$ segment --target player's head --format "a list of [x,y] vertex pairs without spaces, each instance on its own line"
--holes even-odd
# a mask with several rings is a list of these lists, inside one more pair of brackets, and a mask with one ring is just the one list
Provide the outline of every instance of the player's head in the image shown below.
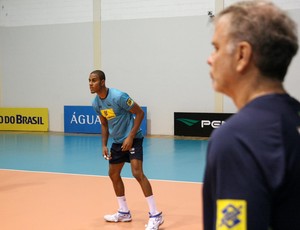
[[214,20],[216,24],[221,18],[227,17],[229,21],[229,27],[228,36],[230,40],[230,49],[234,50],[239,42],[246,42],[252,47],[252,61],[262,75],[276,80],[283,81],[290,63],[292,59],[297,52],[298,48],[298,40],[295,22],[283,11],[270,2],[262,0],[239,2],[231,5],[219,13]]
[[99,70],[95,70],[93,71],[89,74],[93,74],[97,76],[98,76],[100,81],[105,80],[106,80],[105,75],[105,73],[103,71]]
[[105,73],[103,71],[99,70],[95,70],[91,72],[89,76],[89,84],[91,93],[97,93],[101,92],[102,89],[106,88],[105,83]]

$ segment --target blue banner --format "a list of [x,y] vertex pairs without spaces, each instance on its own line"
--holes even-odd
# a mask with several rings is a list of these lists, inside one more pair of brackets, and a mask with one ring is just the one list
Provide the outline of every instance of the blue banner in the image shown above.
[[[64,132],[69,133],[81,133],[100,134],[101,132],[101,124],[100,119],[97,115],[92,106],[64,106]],[[147,107],[140,107],[142,108],[145,114],[145,116],[142,122],[141,127],[142,130],[144,135],[147,135]]]

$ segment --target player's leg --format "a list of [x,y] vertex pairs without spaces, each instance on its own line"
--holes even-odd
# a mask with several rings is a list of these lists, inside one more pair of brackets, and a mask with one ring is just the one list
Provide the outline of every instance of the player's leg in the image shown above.
[[117,197],[124,196],[125,194],[125,190],[123,181],[121,177],[121,172],[123,167],[125,163],[126,162],[121,162],[123,163],[113,164],[109,164],[109,176],[112,182],[115,193]]
[[113,214],[104,216],[104,219],[109,222],[127,222],[132,220],[130,212],[128,208],[125,196],[125,190],[123,181],[121,177],[121,172],[124,165],[124,162],[116,164],[109,164],[109,176],[112,182],[115,193],[119,206],[119,208],[117,212]]
[[125,190],[123,181],[121,177],[121,172],[124,165],[126,161],[129,162],[128,155],[124,154],[121,150],[121,144],[117,144],[113,143],[111,149],[111,160],[109,160],[109,176],[112,182],[116,197],[119,205],[119,209],[118,210],[115,214],[109,215],[105,215],[104,218],[106,221],[113,222],[127,222],[132,220],[131,215],[127,205],[125,194]]
[[162,212],[157,211],[155,200],[153,194],[151,185],[148,179],[143,172],[142,161],[137,159],[131,159],[131,167],[132,173],[133,175],[140,185],[142,189],[144,195],[147,201],[149,208],[149,219],[146,230],[147,229],[158,229],[159,227],[163,222]]
[[136,180],[137,180],[141,187],[144,195],[146,197],[152,196],[153,194],[151,185],[148,179],[144,174],[142,166],[142,161],[137,159],[132,159],[131,162],[131,168],[132,174]]

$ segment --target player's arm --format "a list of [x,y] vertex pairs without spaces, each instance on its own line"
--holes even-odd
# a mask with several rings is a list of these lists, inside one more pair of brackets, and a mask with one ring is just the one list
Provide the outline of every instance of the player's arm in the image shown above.
[[137,132],[139,131],[141,123],[144,117],[144,112],[140,106],[135,102],[133,106],[130,110],[131,113],[135,114],[134,124],[132,129],[128,136],[124,141],[122,147],[122,151],[127,151],[131,149],[134,137],[135,137]]
[[102,153],[104,158],[106,158],[110,155],[109,154],[107,146],[109,134],[108,125],[107,119],[101,115],[99,117],[101,122],[102,138]]

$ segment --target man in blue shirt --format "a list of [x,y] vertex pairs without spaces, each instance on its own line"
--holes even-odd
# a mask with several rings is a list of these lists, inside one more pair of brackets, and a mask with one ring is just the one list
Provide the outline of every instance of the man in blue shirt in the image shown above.
[[214,49],[208,60],[214,90],[229,96],[234,102],[239,111],[228,119],[221,127],[214,131],[209,141],[203,191],[204,213],[204,230],[300,230],[300,103],[289,95],[284,88],[283,83],[288,67],[298,48],[296,25],[287,14],[272,3],[260,0],[255,0],[235,3],[226,8],[218,14],[214,20],[215,29],[212,41]]
[[[106,78],[104,72],[100,70],[94,70],[89,77],[89,84],[91,93],[97,94],[93,102],[93,107],[100,118],[102,131],[102,151],[103,157],[109,161],[109,176],[112,182],[119,206],[118,212],[111,215],[105,215],[104,219],[109,222],[126,222],[131,221],[131,215],[125,197],[125,188],[121,176],[121,172],[125,162],[130,162],[133,175],[139,183],[145,196],[149,206],[149,220],[145,230],[157,230],[163,222],[162,213],[157,211],[155,202],[150,182],[144,174],[142,167],[143,159],[143,135],[140,126],[144,116],[144,113],[140,106],[126,93],[113,88],[107,88],[105,82]],[[109,136],[113,137],[113,143],[109,152],[107,145]]]

